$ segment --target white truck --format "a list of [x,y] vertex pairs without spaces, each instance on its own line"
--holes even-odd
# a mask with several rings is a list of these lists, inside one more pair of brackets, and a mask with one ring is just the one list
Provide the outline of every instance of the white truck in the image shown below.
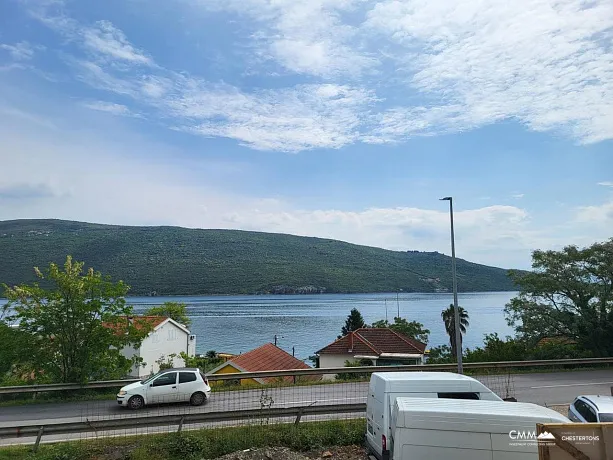
[[572,423],[568,418],[551,409],[529,403],[497,401],[469,401],[422,398],[396,398],[392,418],[392,437],[390,443],[393,460],[538,460],[538,442],[547,442],[547,435],[539,440],[536,434],[536,423]]
[[502,399],[479,381],[467,376],[449,372],[384,372],[372,374],[367,399],[367,431],[365,440],[369,451],[380,460],[386,460],[390,458],[389,442],[391,431],[392,410],[397,397],[425,398],[434,398],[501,401]]

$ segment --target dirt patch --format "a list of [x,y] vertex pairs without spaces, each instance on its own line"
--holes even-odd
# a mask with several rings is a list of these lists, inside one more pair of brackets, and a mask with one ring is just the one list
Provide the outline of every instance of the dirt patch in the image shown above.
[[369,458],[364,448],[357,446],[347,446],[315,451],[304,453],[295,452],[287,448],[278,447],[272,448],[250,449],[243,451],[232,453],[219,458],[218,460],[317,460],[321,459],[340,460],[368,460]]
[[562,415],[568,417],[568,415],[569,405],[567,404],[563,405],[548,405],[547,407],[556,411]]

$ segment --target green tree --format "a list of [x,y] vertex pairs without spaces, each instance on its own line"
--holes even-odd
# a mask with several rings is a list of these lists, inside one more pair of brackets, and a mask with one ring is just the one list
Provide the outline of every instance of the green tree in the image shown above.
[[508,337],[504,340],[499,337],[497,333],[486,334],[484,338],[484,346],[476,348],[472,350],[468,349],[465,350],[465,362],[485,362],[508,361],[518,361],[530,359],[530,352],[529,348],[525,342],[521,340]]
[[214,350],[210,350],[205,353],[206,358],[211,359],[218,359],[218,355],[216,351]]
[[511,300],[505,307],[507,322],[514,327],[518,337],[534,343],[543,337],[551,337],[560,336],[574,339],[582,349],[592,352],[596,356],[613,356],[613,273],[613,238],[603,243],[596,243],[589,247],[580,249],[575,246],[568,246],[559,251],[534,251],[532,255],[532,271],[528,272],[511,271],[510,275],[520,288],[519,295]]
[[386,320],[380,320],[372,324],[372,327],[379,328],[389,328],[401,334],[427,344],[430,330],[425,328],[423,324],[416,321],[408,321],[404,318],[396,317],[394,319],[394,323],[390,323]]
[[56,264],[51,263],[45,275],[35,267],[36,274],[40,280],[51,287],[47,289],[41,288],[38,284],[13,286],[4,286],[9,308],[14,312],[7,319],[18,322],[18,330],[28,335],[30,341],[27,350],[35,370],[43,373],[48,379],[61,382],[82,382],[93,379],[123,378],[138,358],[126,359],[121,353],[121,349],[129,345],[136,346],[148,331],[146,327],[138,327],[131,318],[132,308],[124,302],[129,288],[121,281],[115,282],[90,268],[84,275],[82,262],[73,262],[69,255],[62,270]]
[[30,336],[19,329],[11,327],[0,320],[0,342],[2,345],[2,349],[0,353],[0,383],[5,379],[12,378],[10,379],[19,381],[21,375],[30,375],[35,370],[31,363],[31,355],[29,351],[33,345],[30,340]]
[[[450,303],[450,306],[442,311],[441,316],[445,325],[445,329],[450,339],[451,351],[452,357],[457,360],[456,332],[455,325],[455,312],[454,305]],[[465,309],[459,306],[458,311],[460,327],[460,348],[462,343],[462,335],[466,334],[466,329],[469,325],[469,316]]]
[[169,317],[179,323],[184,325],[188,327],[191,325],[191,321],[187,314],[187,305],[179,302],[168,301],[159,306],[152,307],[146,311],[145,315],[156,316],[164,316]]
[[345,336],[351,332],[361,328],[365,327],[365,323],[363,318],[360,312],[355,308],[353,308],[347,318],[345,324],[342,328],[342,335],[338,336],[338,338]]

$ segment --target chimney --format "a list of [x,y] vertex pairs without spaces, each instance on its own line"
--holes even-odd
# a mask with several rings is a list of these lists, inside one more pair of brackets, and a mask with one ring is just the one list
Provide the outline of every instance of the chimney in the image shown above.
[[352,353],[353,351],[353,343],[354,339],[353,334],[354,336],[354,331],[350,331],[349,336],[349,353]]

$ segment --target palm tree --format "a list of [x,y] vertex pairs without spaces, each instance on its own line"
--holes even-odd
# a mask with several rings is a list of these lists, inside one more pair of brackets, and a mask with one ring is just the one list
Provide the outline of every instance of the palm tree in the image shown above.
[[[455,324],[454,306],[452,303],[448,308],[442,311],[441,316],[444,322],[446,331],[450,339],[450,343],[452,351],[452,356],[457,359],[456,345]],[[466,333],[466,329],[469,325],[469,315],[463,307],[458,307],[459,312],[460,332],[460,340],[462,340],[462,335]]]

